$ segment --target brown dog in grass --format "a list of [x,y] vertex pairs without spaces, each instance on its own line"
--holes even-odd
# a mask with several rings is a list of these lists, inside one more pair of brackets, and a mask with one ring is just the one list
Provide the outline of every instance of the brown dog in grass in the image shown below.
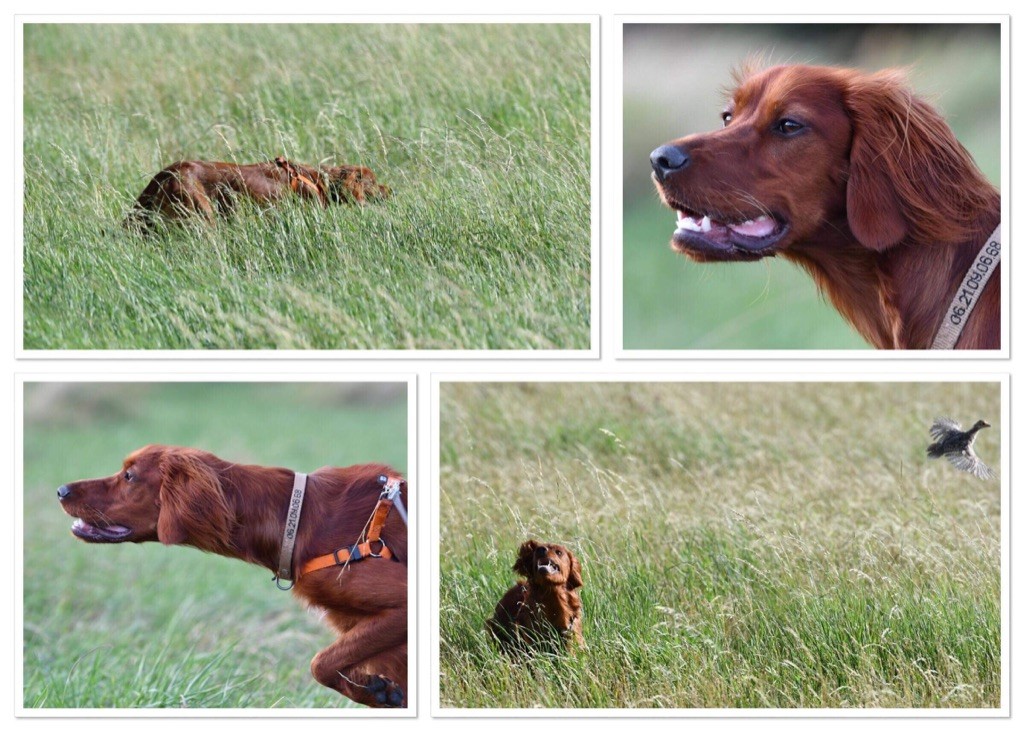
[[[407,501],[409,485],[399,473],[381,464],[321,468],[304,476],[305,496],[299,499],[301,514],[295,507],[296,473],[288,468],[238,464],[192,448],[150,445],[131,453],[117,474],[105,478],[82,480],[61,485],[56,493],[64,512],[76,518],[70,531],[82,541],[99,544],[158,542],[168,545],[184,545],[262,566],[278,575],[284,557],[290,554],[294,595],[322,614],[337,634],[336,640],[313,658],[310,668],[315,680],[358,703],[374,707],[405,707],[407,703],[407,567],[409,546],[406,525],[398,510],[381,510],[384,485],[395,485]],[[157,643],[140,635],[137,652],[157,652]],[[95,577],[96,582],[124,583],[122,576]],[[290,535],[295,543],[285,554],[281,546]],[[259,648],[242,647],[246,653],[259,652]]]
[[526,578],[507,591],[497,605],[494,615],[487,623],[488,630],[504,651],[512,651],[548,648],[573,650],[583,646],[582,619],[582,604],[577,590],[583,585],[579,562],[570,550],[562,545],[529,540],[520,546],[518,558],[512,569]]
[[332,203],[364,203],[372,199],[384,199],[390,196],[391,189],[379,183],[371,169],[361,166],[313,166],[295,163],[279,156],[274,161],[242,165],[233,163],[208,161],[182,161],[174,163],[156,174],[139,196],[124,225],[129,229],[147,233],[153,230],[158,219],[177,220],[199,215],[212,224],[217,213],[224,215],[231,212],[239,199],[245,198],[262,205],[270,205],[290,195],[314,201],[323,208]]

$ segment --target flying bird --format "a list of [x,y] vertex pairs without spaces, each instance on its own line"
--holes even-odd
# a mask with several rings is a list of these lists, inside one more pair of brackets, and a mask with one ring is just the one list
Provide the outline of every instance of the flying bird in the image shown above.
[[968,430],[964,431],[959,423],[946,417],[941,417],[936,419],[929,432],[934,441],[927,449],[928,457],[936,459],[944,456],[959,470],[970,473],[981,479],[989,479],[995,476],[994,471],[985,464],[974,451],[973,445],[980,430],[991,426],[987,421],[979,420]]

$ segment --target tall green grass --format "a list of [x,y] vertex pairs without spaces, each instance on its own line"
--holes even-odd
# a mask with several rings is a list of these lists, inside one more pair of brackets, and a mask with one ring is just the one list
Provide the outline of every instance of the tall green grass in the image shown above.
[[[25,232],[24,347],[30,349],[577,349],[590,347],[590,46],[588,25],[99,25],[29,25],[25,27]],[[387,203],[322,209],[292,201],[266,211],[247,210],[214,225],[184,225],[149,239],[128,235],[119,224],[151,175],[177,159],[266,160],[282,154],[296,161],[366,164],[396,193]]]
[[348,700],[317,683],[308,672],[311,658],[334,640],[333,631],[287,593],[276,589],[266,569],[187,548],[147,544],[93,545],[76,540],[70,533],[71,521],[56,500],[56,488],[65,482],[114,473],[128,453],[148,442],[197,446],[234,461],[313,470],[323,465],[383,461],[405,471],[407,459],[405,385],[365,384],[352,387],[333,384],[48,384],[26,385],[24,520],[24,707],[31,708],[332,708],[352,705]]
[[[982,482],[924,456],[932,417],[952,413],[965,420],[999,415],[999,384],[459,384],[441,387],[440,702],[444,707],[785,708],[995,707],[1000,705],[1000,494],[998,481]],[[529,537],[566,543],[582,559],[585,653],[508,661],[484,632],[484,622],[516,577],[511,569],[519,543]],[[989,464],[999,465],[999,425],[977,447]]]

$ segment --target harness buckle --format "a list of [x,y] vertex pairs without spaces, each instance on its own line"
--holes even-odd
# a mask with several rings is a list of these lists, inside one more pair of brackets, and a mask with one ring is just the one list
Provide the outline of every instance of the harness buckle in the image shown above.
[[[363,557],[360,552],[358,544],[356,544],[346,548],[338,549],[334,552],[335,565],[343,565],[361,560]],[[344,561],[341,560],[338,554],[343,551],[347,551],[349,555],[348,559]]]

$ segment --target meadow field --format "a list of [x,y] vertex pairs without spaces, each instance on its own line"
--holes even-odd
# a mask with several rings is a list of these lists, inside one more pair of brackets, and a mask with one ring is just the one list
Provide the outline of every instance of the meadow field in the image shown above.
[[[590,344],[590,29],[588,25],[356,25],[40,24],[24,28],[24,349],[587,349]],[[268,210],[245,209],[218,223],[177,226],[151,238],[128,234],[120,225],[136,197],[156,172],[178,159],[265,162],[280,154],[300,163],[367,164],[395,194],[382,204],[320,208],[293,200]]]
[[[995,708],[1001,703],[1000,480],[984,482],[925,457],[929,426],[936,415],[993,422],[977,445],[979,454],[999,471],[1001,441],[999,384],[927,383],[847,383],[501,384],[445,383],[441,390],[439,682],[441,707],[474,708]],[[517,578],[511,570],[519,543],[528,538],[567,544],[582,561],[585,651],[571,656],[538,655],[511,663],[491,642],[483,627],[502,594]]]
[[321,466],[381,461],[405,472],[407,459],[406,384],[245,383],[69,384],[26,384],[24,470],[24,708],[331,708],[353,706],[347,699],[315,682],[308,669],[313,655],[334,640],[332,631],[286,592],[277,590],[267,569],[182,546],[146,544],[90,545],[71,536],[71,522],[56,500],[56,488],[65,482],[113,474],[130,451],[149,442],[200,447],[232,461],[313,470]]
[[989,180],[999,187],[1002,162],[1000,144],[1000,30],[998,24],[725,24],[679,23],[675,24],[627,24],[624,34],[623,121],[623,335],[625,349],[765,350],[770,349],[862,349],[870,347],[817,290],[809,274],[779,257],[749,263],[697,264],[669,249],[676,216],[660,202],[651,180],[650,152],[673,139],[720,128],[721,112],[732,83],[732,71],[753,57],[767,65],[802,63],[853,67],[868,70],[903,67],[914,92],[935,104]]

